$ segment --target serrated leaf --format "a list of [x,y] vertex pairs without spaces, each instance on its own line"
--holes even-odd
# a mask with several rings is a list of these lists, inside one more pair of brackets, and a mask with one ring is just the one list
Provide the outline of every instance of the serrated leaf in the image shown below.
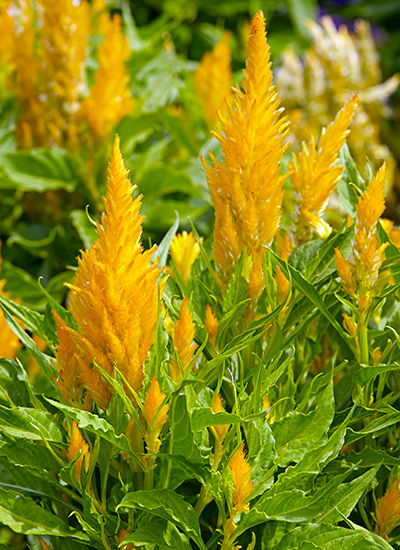
[[117,507],[117,510],[121,508],[132,508],[142,510],[161,518],[172,522],[191,538],[192,538],[201,549],[205,550],[206,548],[202,540],[197,516],[192,506],[185,501],[183,497],[168,489],[158,489],[160,490],[140,491],[136,491],[125,496]]
[[325,436],[332,422],[334,415],[333,383],[331,381],[325,390],[320,396],[319,402],[314,410],[306,414],[294,412],[276,422],[272,426],[272,433],[275,439],[279,465],[283,466],[292,461],[298,461],[309,451],[325,443],[326,439]]
[[50,452],[44,445],[35,443],[27,439],[19,439],[9,438],[4,435],[0,438],[0,456],[5,456],[12,463],[16,465],[27,466],[36,469],[39,463],[41,467],[58,472],[60,469],[60,465]]
[[0,432],[18,438],[59,442],[63,441],[65,431],[61,425],[55,419],[49,412],[28,408],[15,408],[11,409],[0,405]]
[[0,397],[6,404],[10,404],[21,406],[30,406],[30,392],[28,388],[28,381],[26,373],[22,366],[10,359],[0,359]]
[[309,524],[311,525],[297,527],[284,536],[278,544],[272,549],[266,540],[266,550],[296,550],[302,548],[303,542],[311,540],[316,544],[320,545],[325,550],[393,550],[392,546],[386,542],[383,538],[360,527],[356,529],[351,529],[329,525],[323,525]]
[[396,371],[400,370],[400,365],[381,365],[383,366],[367,367],[363,367],[359,370],[358,370],[354,376],[354,382],[362,386],[366,385],[370,380],[376,376],[389,372]]
[[49,398],[45,399],[52,405],[63,412],[68,417],[75,420],[79,428],[84,429],[91,433],[93,433],[113,444],[117,449],[125,452],[132,456],[133,454],[129,444],[129,442],[125,434],[116,435],[113,427],[110,423],[94,414],[72,407],[66,405]]
[[186,536],[178,530],[173,523],[164,521],[153,521],[149,524],[136,529],[123,540],[127,543],[140,544],[140,546],[149,544],[156,545],[161,550],[172,548],[174,550],[191,550],[192,548]]
[[16,491],[8,491],[0,488],[0,522],[6,525],[16,532],[19,533],[35,535],[51,535],[59,537],[70,537],[82,540],[88,540],[88,536],[84,533],[71,528],[59,518],[38,505],[31,499],[24,497]]

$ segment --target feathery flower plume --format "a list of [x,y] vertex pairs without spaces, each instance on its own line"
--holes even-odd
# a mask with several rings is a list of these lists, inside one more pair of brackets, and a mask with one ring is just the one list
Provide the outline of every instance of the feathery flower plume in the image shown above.
[[376,520],[375,532],[377,533],[387,541],[390,540],[388,536],[391,530],[395,528],[400,521],[400,496],[398,479],[394,478],[393,482],[382,498],[379,498],[375,512]]
[[351,295],[358,298],[358,307],[361,312],[365,311],[370,304],[378,277],[380,268],[384,260],[384,251],[389,243],[380,244],[376,236],[376,225],[385,208],[384,196],[386,171],[386,163],[384,163],[372,180],[368,188],[358,202],[356,208],[357,214],[355,228],[355,238],[351,257],[346,261],[339,250],[335,250],[338,273],[342,280],[343,288]]
[[14,26],[13,20],[9,13],[9,10],[11,6],[11,2],[9,3],[3,3],[0,7],[0,31],[2,39],[0,42],[0,54],[1,70],[3,70],[3,66],[9,63],[11,59],[10,55],[12,50],[14,38],[13,34],[14,34],[13,28]]
[[282,187],[285,178],[281,173],[280,163],[286,147],[282,144],[286,134],[287,120],[280,117],[279,99],[272,83],[272,77],[269,47],[266,42],[264,17],[261,11],[254,17],[249,38],[248,57],[242,85],[243,89],[235,88],[235,97],[230,101],[224,114],[220,114],[221,132],[213,132],[221,144],[224,160],[220,162],[210,153],[213,166],[208,165],[202,158],[215,211],[214,246],[213,250],[217,273],[224,287],[228,284],[235,266],[243,251],[248,266],[249,296],[255,302],[263,287],[262,264],[263,250],[262,245],[270,243],[278,228],[283,194]]
[[236,515],[242,512],[248,512],[249,508],[247,501],[253,487],[254,483],[250,481],[251,475],[251,468],[246,459],[246,456],[243,449],[245,444],[243,443],[234,454],[229,463],[228,466],[232,476],[233,486],[233,493],[232,498],[233,508],[231,516],[227,520],[224,529],[225,535],[225,539],[222,544],[221,548],[233,548],[229,543],[229,539],[236,528],[234,521]]
[[173,346],[176,354],[170,367],[170,375],[173,380],[178,383],[181,381],[182,377],[181,368],[184,375],[188,369],[193,358],[194,353],[198,345],[193,343],[195,335],[195,327],[193,322],[193,318],[188,305],[189,300],[185,298],[182,303],[180,313],[180,317],[175,325],[172,338]]
[[161,444],[160,440],[158,438],[162,428],[168,419],[168,410],[169,406],[166,402],[163,406],[162,404],[167,396],[161,392],[157,378],[153,377],[148,391],[145,398],[143,409],[143,416],[146,422],[147,428],[145,436],[148,452],[153,453],[157,453]]
[[[229,428],[229,423],[224,425],[217,425],[210,428],[215,438],[222,441],[226,434]],[[213,413],[221,412],[225,412],[221,399],[221,395],[217,394],[213,400],[212,409]]]
[[214,314],[210,306],[208,305],[206,306],[205,321],[205,326],[208,334],[208,338],[211,345],[215,348],[216,339],[219,323],[218,319]]
[[176,234],[173,239],[170,246],[170,253],[173,259],[176,269],[182,280],[186,284],[188,283],[192,267],[200,252],[200,246],[192,232],[188,233],[184,231],[180,234]]
[[39,53],[41,62],[40,69],[40,84],[37,96],[42,104],[42,115],[44,119],[47,131],[47,141],[39,145],[65,145],[73,149],[79,144],[81,121],[80,103],[85,87],[85,63],[87,51],[87,43],[90,27],[90,19],[89,4],[85,2],[76,3],[72,0],[39,0],[39,5],[42,9],[41,14],[41,47]]
[[[19,349],[21,348],[22,344],[18,337],[14,333],[7,323],[4,314],[0,308],[0,358],[15,358]],[[0,279],[0,294],[7,298],[10,298],[10,294],[3,290],[5,285],[7,281],[4,279]],[[0,252],[0,267],[1,267],[2,259]],[[0,251],[1,253],[1,240],[0,242]]]
[[[75,357],[79,363],[79,376],[90,398],[94,399],[103,408],[107,408],[112,395],[112,388],[103,378],[96,366],[100,365],[111,377],[114,373],[114,364],[122,372],[131,388],[136,392],[141,389],[143,378],[143,365],[154,339],[154,331],[158,314],[158,279],[162,271],[156,263],[150,264],[156,247],[146,251],[141,247],[142,217],[139,213],[141,198],[132,199],[133,187],[130,182],[121,156],[118,135],[114,142],[111,159],[108,169],[108,183],[107,196],[104,200],[105,211],[97,225],[98,238],[89,250],[82,253],[78,261],[78,268],[73,284],[66,285],[70,288],[70,310],[80,330],[67,329],[76,345]],[[57,349],[59,356],[70,343],[63,344],[58,330],[60,344]],[[63,378],[62,383],[69,385]]]
[[205,117],[208,127],[211,128],[217,123],[218,117],[218,112],[224,110],[225,103],[229,98],[231,94],[231,80],[232,76],[231,65],[231,51],[229,45],[230,32],[226,31],[223,35],[221,39],[211,52],[206,52],[203,56],[196,71],[193,76],[193,80],[196,94],[199,98]]
[[358,97],[357,94],[337,115],[335,121],[331,123],[321,137],[317,147],[313,136],[309,150],[303,142],[303,152],[293,155],[293,163],[288,163],[289,171],[294,190],[297,209],[296,231],[294,231],[294,236],[306,241],[309,226],[321,237],[327,237],[331,231],[330,226],[321,219],[329,196],[339,180],[344,170],[343,166],[334,166],[340,149],[345,141]]
[[68,445],[67,456],[69,463],[73,461],[79,452],[81,453],[78,459],[75,464],[75,470],[76,478],[80,480],[82,464],[84,460],[84,466],[86,473],[88,472],[90,460],[90,453],[89,448],[87,443],[83,437],[75,421],[72,421],[69,446]]
[[[58,344],[55,350],[55,366],[59,373],[60,377],[57,382],[62,395],[67,402],[74,406],[81,406],[83,388],[83,384],[80,375],[80,365],[77,353],[77,347],[76,342],[72,335],[68,326],[54,310],[52,312],[56,324],[57,330]],[[103,388],[101,387],[100,395],[103,393]]]
[[94,76],[95,84],[91,89],[89,97],[83,102],[83,109],[86,115],[87,121],[95,137],[101,141],[106,140],[109,136],[113,127],[117,125],[122,118],[132,110],[134,99],[130,96],[129,83],[129,75],[125,66],[125,62],[129,56],[129,47],[127,39],[121,29],[121,17],[116,13],[107,28],[105,37],[98,50],[99,68]]

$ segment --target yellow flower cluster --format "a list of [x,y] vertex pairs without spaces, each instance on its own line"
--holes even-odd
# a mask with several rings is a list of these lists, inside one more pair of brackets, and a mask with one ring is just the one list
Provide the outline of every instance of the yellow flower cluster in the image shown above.
[[141,243],[143,217],[139,213],[141,198],[132,199],[133,187],[128,178],[119,149],[119,140],[117,136],[114,143],[112,155],[108,170],[108,185],[107,196],[104,200],[105,211],[97,225],[98,238],[89,250],[82,253],[74,281],[69,287],[70,309],[78,328],[68,327],[57,319],[59,344],[57,352],[62,387],[65,393],[70,392],[70,399],[76,401],[81,388],[86,388],[86,394],[103,408],[107,408],[112,395],[112,389],[97,367],[101,367],[109,376],[114,376],[114,364],[123,373],[129,387],[136,392],[141,389],[143,378],[143,365],[153,341],[159,306],[159,280],[162,270],[158,268],[157,262],[150,263],[156,247],[144,252]]
[[204,54],[193,77],[195,92],[201,104],[208,127],[211,128],[217,123],[219,111],[223,111],[226,103],[229,99],[231,94],[231,81],[232,77],[231,64],[231,51],[229,45],[230,32],[225,32],[221,39],[212,51]]
[[[21,145],[26,148],[37,146],[60,146],[75,150],[84,143],[85,124],[89,125],[95,140],[105,140],[109,137],[111,130],[123,116],[132,110],[133,101],[129,91],[129,77],[124,64],[129,54],[126,36],[122,35],[120,17],[116,16],[111,20],[109,14],[104,11],[104,2],[96,2],[91,6],[87,0],[76,2],[72,0],[38,0],[34,12],[32,0],[20,1],[13,8],[13,25],[7,27],[7,38],[10,42],[10,62],[12,66],[11,82],[21,113],[17,126],[17,132]],[[88,56],[88,42],[91,32],[105,32],[104,39],[98,50],[99,68],[95,75],[95,83],[88,98],[84,99],[87,87],[85,67]]]
[[258,12],[253,21],[249,38],[248,57],[241,90],[236,86],[234,97],[227,106],[226,113],[220,115],[221,132],[213,132],[221,144],[224,159],[221,163],[210,153],[212,166],[203,161],[215,211],[214,245],[213,250],[217,273],[224,287],[228,284],[240,256],[244,252],[249,288],[249,298],[256,303],[264,284],[262,269],[264,246],[270,243],[278,228],[283,194],[282,187],[284,180],[280,164],[285,148],[283,141],[286,134],[287,120],[280,117],[279,99],[275,88],[272,84],[272,75],[269,48],[265,39],[265,24],[262,12]]
[[348,141],[350,150],[360,170],[363,171],[366,157],[370,159],[376,170],[386,159],[391,165],[392,157],[388,147],[381,142],[379,130],[381,120],[387,116],[389,108],[387,100],[400,84],[397,74],[383,83],[376,48],[369,24],[363,20],[355,21],[355,32],[351,33],[344,24],[338,30],[329,16],[324,16],[319,23],[310,21],[308,27],[314,43],[302,61],[291,48],[284,51],[281,66],[276,73],[276,83],[291,122],[291,133],[289,137],[292,147],[299,149],[301,141],[308,141],[311,135],[318,135],[322,128],[326,127],[338,112],[355,94],[359,92],[359,103],[355,112]]

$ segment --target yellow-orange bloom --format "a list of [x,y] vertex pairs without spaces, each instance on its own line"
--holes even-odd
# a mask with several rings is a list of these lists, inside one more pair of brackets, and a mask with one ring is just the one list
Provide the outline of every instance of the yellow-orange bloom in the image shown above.
[[219,323],[218,319],[214,314],[210,306],[208,305],[206,306],[205,321],[205,326],[208,334],[208,338],[211,345],[215,346],[216,339]]
[[148,391],[145,400],[143,408],[143,416],[146,422],[147,428],[145,437],[149,453],[150,452],[157,453],[161,443],[158,438],[162,428],[168,419],[167,413],[169,407],[167,403],[163,405],[166,395],[161,392],[157,379],[153,377]]
[[[15,358],[22,344],[18,337],[14,333],[7,323],[4,315],[2,310],[0,310],[0,357],[5,358]],[[5,279],[0,279],[0,293],[7,298],[11,296],[3,289],[6,283]]]
[[193,358],[194,353],[198,345],[193,343],[195,335],[195,328],[192,315],[189,309],[187,297],[182,302],[180,313],[180,317],[175,325],[172,338],[174,350],[176,355],[170,367],[170,374],[172,379],[176,382],[180,382],[182,377],[181,369],[182,367],[183,374],[187,371]]
[[[212,427],[211,430],[215,438],[222,441],[226,434],[229,428],[229,424],[225,424],[223,425],[217,425]],[[225,412],[221,399],[221,395],[217,394],[214,399],[212,405],[212,412],[214,413],[221,412]]]
[[0,35],[2,38],[0,42],[0,61],[2,66],[10,62],[11,58],[11,53],[13,45],[14,39],[13,20],[8,12],[11,6],[11,2],[0,5]]
[[127,39],[121,29],[121,19],[117,13],[113,18],[111,23],[107,28],[107,32],[98,50],[99,67],[94,77],[95,83],[90,92],[90,96],[84,101],[83,108],[89,125],[95,137],[100,140],[104,140],[108,138],[113,127],[117,125],[122,118],[133,109],[133,100],[130,94],[129,85],[129,76],[125,66],[125,62],[129,56],[129,47]]
[[[143,378],[143,365],[154,339],[154,331],[158,314],[158,279],[162,271],[151,259],[156,247],[143,252],[141,238],[143,217],[139,213],[141,197],[132,200],[132,187],[119,150],[119,138],[116,137],[108,170],[108,185],[107,196],[104,200],[105,211],[97,225],[98,238],[88,251],[82,252],[74,282],[67,285],[70,289],[70,310],[80,330],[68,329],[76,346],[76,357],[79,363],[80,377],[89,396],[103,408],[107,407],[112,394],[112,388],[103,378],[96,366],[100,365],[111,377],[114,373],[114,364],[122,372],[131,388],[136,392],[141,389]],[[62,354],[63,347],[60,341],[57,354]]]
[[398,479],[394,478],[393,482],[382,498],[378,500],[377,506],[375,512],[377,524],[376,523],[375,531],[386,540],[390,540],[388,536],[391,530],[397,526],[400,520],[400,496],[398,483]]
[[204,112],[205,117],[208,127],[211,128],[217,123],[218,117],[218,112],[224,110],[226,102],[231,94],[231,80],[232,76],[231,65],[231,51],[229,45],[230,32],[225,32],[219,42],[211,52],[205,52],[193,77],[195,92],[199,99]]
[[304,240],[307,226],[311,227],[320,237],[327,237],[331,231],[330,227],[320,218],[323,213],[329,196],[339,180],[344,169],[342,166],[335,166],[339,151],[345,141],[358,97],[357,94],[344,108],[340,110],[335,120],[321,136],[317,148],[314,137],[312,137],[309,151],[303,142],[303,152],[293,155],[293,163],[289,162],[288,165],[294,190],[297,210],[297,215],[295,236]]
[[244,442],[234,454],[229,463],[229,468],[232,475],[234,491],[233,492],[233,516],[243,511],[248,511],[248,507],[247,500],[253,487],[254,483],[250,481],[251,475],[251,468],[246,459],[244,451]]
[[80,101],[85,89],[85,64],[90,24],[89,4],[85,2],[76,3],[72,0],[39,0],[40,7],[41,25],[39,57],[41,61],[40,68],[40,84],[37,96],[42,106],[42,115],[46,128],[45,142],[38,145],[59,145],[73,148],[78,145],[81,126]]
[[72,421],[70,436],[70,440],[67,452],[67,458],[71,463],[80,451],[81,453],[78,459],[75,464],[75,470],[76,478],[80,480],[82,464],[84,460],[84,467],[87,474],[90,462],[90,453],[89,448],[87,443],[83,437],[75,421]]
[[250,265],[248,276],[252,288],[248,295],[255,301],[262,288],[262,245],[270,243],[278,228],[283,194],[282,189],[284,177],[281,173],[280,162],[285,150],[283,143],[287,125],[286,119],[280,118],[279,99],[272,83],[272,77],[269,47],[266,42],[264,17],[260,10],[253,21],[249,38],[248,57],[242,85],[243,90],[235,87],[235,96],[229,103],[225,114],[221,115],[221,132],[213,132],[221,144],[224,160],[219,163],[211,153],[212,167],[203,160],[212,201],[215,209],[214,256],[217,273],[224,286],[228,283],[240,255],[244,251]]
[[351,265],[344,259],[339,249],[335,247],[335,252],[336,262],[338,273],[342,281],[343,288],[345,289],[348,294],[353,295],[356,289],[356,279],[353,277]]
[[192,267],[200,252],[200,246],[192,232],[188,233],[184,231],[180,234],[175,235],[171,243],[170,249],[170,253],[173,259],[177,271],[183,282],[186,284],[188,283]]

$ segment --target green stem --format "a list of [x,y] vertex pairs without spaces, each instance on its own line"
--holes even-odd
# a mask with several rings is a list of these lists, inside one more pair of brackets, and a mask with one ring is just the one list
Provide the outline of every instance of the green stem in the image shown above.
[[213,500],[212,497],[209,492],[206,488],[205,486],[202,486],[200,490],[200,494],[194,509],[199,518],[201,514],[205,507]]

